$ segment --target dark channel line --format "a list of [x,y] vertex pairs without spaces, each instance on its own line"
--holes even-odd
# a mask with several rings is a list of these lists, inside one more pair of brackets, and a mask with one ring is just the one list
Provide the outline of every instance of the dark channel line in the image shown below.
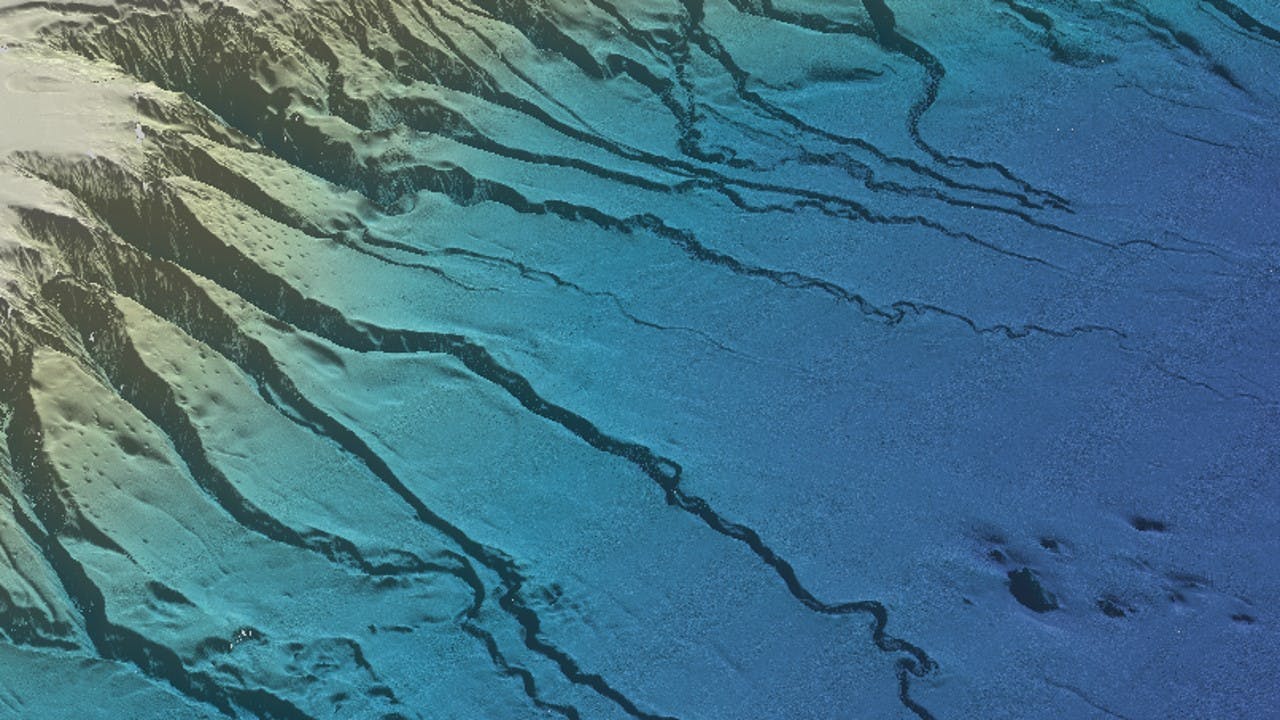
[[[873,618],[872,641],[882,652],[909,654],[899,669],[921,678],[937,665],[922,648],[887,634],[888,610],[875,600],[831,604],[820,600],[802,584],[795,571],[755,530],[721,516],[703,499],[681,489],[682,467],[641,444],[609,436],[585,417],[543,398],[522,375],[498,363],[484,347],[456,334],[389,329],[350,321],[338,310],[306,296],[229,245],[202,224],[177,196],[158,188],[146,190],[114,166],[95,161],[87,166],[46,165],[39,174],[78,195],[123,243],[97,242],[99,253],[116,255],[110,275],[99,279],[212,345],[272,389],[274,397],[286,399],[294,411],[362,462],[412,507],[424,522],[444,534],[501,577],[507,589],[499,604],[524,626],[528,648],[555,662],[565,677],[608,698],[633,717],[647,720],[661,717],[643,711],[599,676],[583,671],[571,657],[542,638],[540,618],[518,596],[525,581],[510,558],[469,538],[464,532],[430,510],[359,435],[306,400],[281,371],[266,351],[224,319],[221,337],[208,338],[192,320],[225,315],[214,303],[206,301],[199,313],[189,305],[200,293],[185,276],[184,268],[209,279],[236,294],[271,317],[355,352],[424,353],[450,355],[479,377],[499,387],[526,410],[564,428],[595,449],[630,462],[662,489],[667,503],[690,514],[721,535],[742,543],[780,578],[790,594],[811,611],[832,616],[867,614]],[[62,242],[65,251],[84,253],[84,248]],[[166,278],[158,282],[146,279],[159,273]],[[49,233],[57,243],[60,233]]]

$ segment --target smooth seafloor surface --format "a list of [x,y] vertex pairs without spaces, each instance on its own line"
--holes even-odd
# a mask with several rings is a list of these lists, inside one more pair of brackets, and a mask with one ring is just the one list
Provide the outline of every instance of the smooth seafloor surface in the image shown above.
[[1280,718],[1280,8],[1271,0],[623,0],[297,0],[24,2],[0,0],[0,718],[350,718]]

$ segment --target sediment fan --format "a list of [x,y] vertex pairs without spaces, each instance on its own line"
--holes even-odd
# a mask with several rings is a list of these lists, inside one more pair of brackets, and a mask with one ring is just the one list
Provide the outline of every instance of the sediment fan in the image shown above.
[[1048,0],[1044,2],[650,2],[326,0],[0,2],[0,700],[0,717],[520,718],[1245,717],[1280,706],[1270,673],[1280,659],[1268,598],[1280,591],[1276,456],[1276,221],[1280,216],[1280,18],[1266,3]]

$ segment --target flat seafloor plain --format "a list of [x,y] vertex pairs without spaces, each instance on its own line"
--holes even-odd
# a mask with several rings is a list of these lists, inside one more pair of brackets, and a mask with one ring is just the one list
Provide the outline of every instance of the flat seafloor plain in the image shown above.
[[954,718],[1279,718],[1280,666],[1280,11],[1272,0],[585,0],[85,0],[73,3],[0,0],[0,718],[350,718]]

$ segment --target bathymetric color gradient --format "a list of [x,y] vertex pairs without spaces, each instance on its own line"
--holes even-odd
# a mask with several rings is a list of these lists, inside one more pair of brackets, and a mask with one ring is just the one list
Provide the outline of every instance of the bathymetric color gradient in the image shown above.
[[678,718],[682,720],[1187,718],[1280,718],[1280,5],[1270,0],[92,0],[0,3],[0,717],[26,720]]

